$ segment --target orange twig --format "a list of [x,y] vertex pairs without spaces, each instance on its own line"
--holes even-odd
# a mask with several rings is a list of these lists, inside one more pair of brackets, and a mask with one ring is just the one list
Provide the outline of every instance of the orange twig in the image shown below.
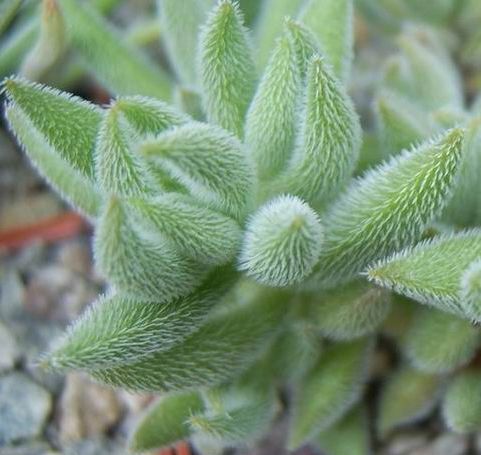
[[192,455],[189,445],[185,442],[181,442],[176,446],[177,455]]
[[83,231],[86,227],[86,221],[80,216],[73,212],[67,212],[58,216],[39,221],[39,222],[31,225],[23,226],[2,231],[0,231],[0,248],[7,249],[16,249],[30,244],[36,241],[40,240],[47,243],[53,243],[59,240],[75,236]]

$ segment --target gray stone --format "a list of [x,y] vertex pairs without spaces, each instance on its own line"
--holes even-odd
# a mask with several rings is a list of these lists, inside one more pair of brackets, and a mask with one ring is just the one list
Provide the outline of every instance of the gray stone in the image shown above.
[[425,447],[412,451],[410,455],[465,455],[468,453],[469,441],[466,436],[452,433],[444,433],[438,437]]
[[50,394],[43,388],[34,382],[23,373],[12,373],[0,378],[0,446],[23,440],[35,438],[41,434],[52,407],[52,402]]
[[386,448],[382,453],[382,455],[407,455],[412,453],[413,451],[426,446],[428,439],[429,435],[425,432],[417,431],[408,431],[393,435]]
[[0,455],[60,455],[55,451],[46,443],[38,442],[14,447],[10,447],[0,448]]
[[118,443],[113,441],[101,438],[102,439],[93,439],[80,441],[65,447],[62,451],[63,455],[113,455],[111,454],[120,455],[126,455],[127,451],[125,448],[125,444]]
[[5,372],[13,368],[20,354],[14,337],[8,328],[0,320],[0,373]]

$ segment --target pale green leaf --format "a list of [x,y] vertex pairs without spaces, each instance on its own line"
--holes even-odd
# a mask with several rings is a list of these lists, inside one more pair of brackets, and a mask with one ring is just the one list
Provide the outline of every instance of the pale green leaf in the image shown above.
[[44,358],[43,365],[56,370],[72,369],[91,370],[132,363],[155,352],[166,351],[179,343],[196,330],[204,321],[210,311],[222,298],[234,281],[234,273],[228,268],[223,270],[215,269],[195,291],[188,295],[164,304],[160,304],[154,301],[145,301],[121,295],[102,297],[95,303],[70,327],[65,335],[55,343],[50,352]]
[[205,116],[203,111],[202,100],[200,94],[193,90],[185,87],[177,86],[174,95],[174,102],[177,107],[183,112],[191,116],[193,120],[201,121],[205,121]]
[[435,132],[435,126],[421,109],[408,100],[388,90],[383,90],[376,100],[376,114],[379,133],[383,147],[383,153],[385,157],[396,154],[417,144]]
[[68,202],[90,218],[95,218],[100,210],[101,196],[93,183],[81,174],[62,158],[56,152],[46,141],[45,136],[39,132],[24,112],[17,105],[8,105],[6,109],[6,117],[14,134],[33,164],[39,172],[56,191]]
[[168,302],[188,294],[200,283],[207,272],[206,268],[192,260],[182,256],[171,246],[166,242],[155,241],[141,236],[134,228],[129,220],[124,207],[118,200],[112,198],[106,205],[99,220],[94,241],[94,248],[96,263],[100,271],[106,276],[119,292],[124,292],[130,296],[139,299],[150,300],[160,304]]
[[361,131],[359,121],[353,106],[344,89],[331,73],[331,69],[321,57],[317,56],[311,59],[308,70],[305,98],[305,106],[302,116],[302,124],[299,139],[287,168],[274,186],[277,192],[283,190],[301,197],[314,206],[321,206],[336,196],[350,178],[355,166],[360,148]]
[[369,171],[361,178],[354,182],[329,211],[324,219],[325,233],[325,242],[315,274],[311,280],[312,284],[333,287],[337,283],[351,279],[371,263],[420,239],[426,226],[438,216],[447,203],[455,185],[462,158],[464,131],[460,129],[452,129],[436,140],[427,142],[410,152],[405,152],[393,158],[389,162]]
[[233,260],[241,240],[242,233],[240,227],[236,221],[222,214],[207,208],[197,203],[190,197],[173,193],[169,194],[163,194],[148,200],[144,199],[129,200],[129,211],[136,225],[148,235],[169,241],[179,251],[186,256],[210,265],[221,265]]
[[481,333],[479,329],[468,321],[459,318],[449,314],[429,308],[424,307],[418,309],[414,315],[412,323],[405,334],[401,347],[409,361],[416,369],[430,373],[444,373],[453,371],[466,364],[474,357],[481,343]]
[[460,433],[473,433],[478,431],[481,424],[481,371],[477,368],[460,372],[453,378],[446,391],[442,406],[442,412],[444,420],[450,430]]
[[199,70],[204,106],[209,122],[217,124],[240,137],[243,135],[244,118],[255,89],[255,83],[256,77],[249,38],[243,24],[243,18],[237,4],[229,0],[220,0],[210,15],[200,37],[199,62]]
[[219,395],[216,399],[217,405],[213,407],[208,406],[203,413],[195,414],[189,418],[189,425],[194,433],[200,434],[205,438],[216,440],[230,446],[249,443],[254,441],[263,435],[268,430],[277,409],[274,390],[262,391],[250,387],[229,387],[219,391]]
[[333,67],[336,75],[344,83],[348,81],[350,76],[353,57],[354,38],[353,27],[353,0],[309,0],[300,13],[299,20],[315,33],[319,42],[322,52]]
[[58,4],[58,0],[43,0],[42,4],[40,32],[36,43],[30,51],[25,57],[20,68],[20,74],[25,77],[32,80],[38,80],[57,63],[64,54],[66,47],[65,26]]
[[358,338],[375,331],[388,315],[391,307],[391,301],[389,293],[374,287],[363,281],[355,281],[341,288],[314,295],[309,301],[309,320],[320,333],[327,338],[335,340],[346,340]]
[[369,268],[367,272],[368,277],[377,284],[430,306],[469,319],[481,320],[480,315],[473,312],[468,302],[460,298],[461,280],[464,272],[474,260],[481,258],[481,233],[477,230],[472,230],[453,235],[444,235],[419,244],[413,248],[405,250]]
[[368,418],[366,411],[362,407],[358,407],[353,410],[340,421],[330,428],[320,433],[315,440],[316,444],[324,451],[330,455],[371,455],[371,444],[369,431]]
[[181,343],[166,351],[148,356],[135,363],[108,369],[98,370],[92,373],[98,380],[114,386],[120,386],[129,390],[162,391],[179,390],[218,385],[232,379],[248,368],[268,346],[276,334],[286,314],[287,302],[279,301],[276,293],[271,297],[264,292],[258,298],[247,304],[231,307],[211,318],[207,323]]
[[302,78],[305,78],[309,64],[313,56],[319,55],[319,44],[316,37],[311,30],[307,28],[300,22],[287,17],[285,20],[285,29],[296,50],[298,58],[298,64]]
[[200,123],[193,122],[161,134],[141,144],[139,152],[150,161],[154,169],[159,168],[176,180],[196,199],[237,218],[242,218],[249,207],[255,190],[254,185],[254,171],[250,161],[242,149],[242,145],[235,137],[219,128]]
[[239,259],[239,268],[260,283],[271,286],[287,286],[297,283],[310,274],[318,258],[322,248],[323,234],[323,229],[317,215],[307,204],[297,197],[288,195],[279,197],[269,202],[258,210],[250,220],[247,226]]
[[9,25],[14,18],[21,5],[22,0],[4,0],[0,6],[0,35],[6,30]]
[[463,273],[461,279],[461,287],[460,298],[463,303],[463,309],[468,317],[476,321],[481,321],[481,256],[471,263]]
[[156,186],[154,177],[149,168],[146,160],[138,154],[135,148],[140,137],[124,116],[121,109],[117,104],[113,104],[105,114],[98,135],[97,144],[95,154],[95,175],[100,188],[107,194],[129,197],[151,193],[155,190]]
[[50,146],[53,152],[57,153],[74,168],[88,177],[93,177],[93,154],[96,136],[99,128],[102,116],[102,110],[92,104],[71,95],[33,83],[21,78],[14,77],[4,80],[5,92],[9,101],[20,108],[38,132]]
[[281,171],[293,150],[297,124],[301,90],[301,73],[298,62],[298,54],[293,41],[287,32],[278,40],[247,114],[246,123],[245,141],[249,152],[253,157],[257,165],[258,176],[262,180],[275,176]]
[[412,423],[422,419],[431,413],[439,398],[441,390],[441,380],[438,376],[417,371],[407,367],[401,367],[399,370],[395,371],[385,384],[380,398],[378,414],[377,429],[382,438],[397,427]]
[[284,23],[286,16],[297,17],[304,0],[263,0],[260,12],[256,24],[256,55],[259,67],[263,68],[266,64],[277,39],[282,33]]
[[196,62],[196,50],[197,50],[200,27],[204,22],[207,14],[205,0],[199,0],[157,0],[161,26],[162,30],[162,37],[169,59],[172,64],[177,75],[183,83],[193,86],[197,85]]
[[327,349],[315,367],[297,387],[297,395],[294,399],[291,432],[289,438],[289,448],[292,450],[315,437],[319,432],[329,427],[341,418],[354,404],[361,396],[364,382],[367,378],[369,359],[373,345],[372,340],[361,340],[357,342],[337,344]]
[[163,396],[152,405],[141,418],[139,422],[133,431],[129,446],[133,452],[142,452],[167,447],[189,437],[191,433],[188,423],[189,417],[194,413],[202,411],[203,407],[203,401],[198,392],[186,392]]
[[124,95],[140,94],[165,99],[170,97],[170,83],[167,77],[160,68],[155,66],[141,50],[129,44],[123,35],[109,24],[92,8],[87,4],[74,0],[61,0],[60,5],[66,25],[69,39],[87,67],[107,88],[117,94]]

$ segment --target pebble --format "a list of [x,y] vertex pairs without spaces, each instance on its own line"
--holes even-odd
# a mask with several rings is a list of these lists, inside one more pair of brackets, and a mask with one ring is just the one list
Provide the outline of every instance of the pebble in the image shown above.
[[60,398],[59,409],[60,418],[59,425],[59,438],[62,443],[72,442],[80,440],[84,438],[92,438],[105,433],[115,425],[117,424],[122,414],[122,407],[116,393],[111,389],[95,383],[82,375],[76,373],[72,373],[67,376],[65,387]]
[[429,435],[425,432],[415,431],[405,432],[395,434],[388,443],[388,447],[382,452],[382,455],[410,455],[413,451],[425,446],[427,444]]
[[15,338],[10,331],[7,326],[0,321],[0,374],[13,369],[14,366],[20,355]]
[[46,443],[39,442],[35,443],[13,447],[0,448],[0,455],[61,455],[56,452]]
[[127,451],[125,448],[125,444],[120,444],[104,438],[100,438],[96,439],[87,439],[67,446],[63,449],[62,454],[66,455],[126,455]]
[[410,455],[465,455],[468,453],[469,441],[465,435],[460,435],[452,433],[443,433],[426,446],[418,449],[411,452]]
[[24,374],[15,372],[0,378],[0,446],[14,442],[30,439],[37,437],[41,434],[52,407],[52,402],[50,394],[43,388],[34,382]]

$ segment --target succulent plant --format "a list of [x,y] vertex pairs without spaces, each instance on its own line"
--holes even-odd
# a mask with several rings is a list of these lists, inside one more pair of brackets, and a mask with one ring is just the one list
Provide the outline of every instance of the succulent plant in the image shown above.
[[[38,171],[63,198],[87,217],[95,228],[93,246],[96,265],[110,286],[41,360],[42,366],[56,370],[83,370],[105,385],[160,394],[130,439],[133,451],[145,451],[187,439],[208,455],[226,446],[251,444],[266,433],[280,412],[288,413],[290,450],[312,442],[335,454],[368,454],[371,445],[363,399],[383,337],[391,337],[402,358],[386,380],[379,398],[376,431],[382,439],[396,427],[426,417],[441,400],[446,424],[455,431],[471,431],[481,425],[481,402],[466,397],[479,391],[481,376],[474,361],[481,345],[481,231],[477,228],[481,223],[481,125],[479,107],[466,107],[462,77],[443,43],[444,33],[427,25],[407,26],[400,35],[398,53],[388,56],[376,87],[374,124],[363,128],[348,90],[353,80],[354,6],[352,0],[264,0],[260,7],[253,1],[158,0],[161,34],[169,64],[157,65],[145,52],[115,30],[101,14],[117,2],[80,2],[76,0],[44,0],[41,32],[30,40],[31,52],[13,52],[22,74],[39,79],[68,56],[68,68],[91,75],[115,96],[108,106],[99,106],[16,75],[3,82],[6,117],[11,130]],[[412,15],[412,1],[364,2],[360,6],[376,24],[390,5]],[[421,15],[425,21],[442,25],[457,1],[441,0]],[[243,13],[255,29],[252,35],[246,27]],[[28,20],[36,22],[36,12],[25,12]],[[19,2],[5,2],[15,12]],[[56,55],[43,59],[47,48]],[[288,404],[279,398],[287,390]]]

